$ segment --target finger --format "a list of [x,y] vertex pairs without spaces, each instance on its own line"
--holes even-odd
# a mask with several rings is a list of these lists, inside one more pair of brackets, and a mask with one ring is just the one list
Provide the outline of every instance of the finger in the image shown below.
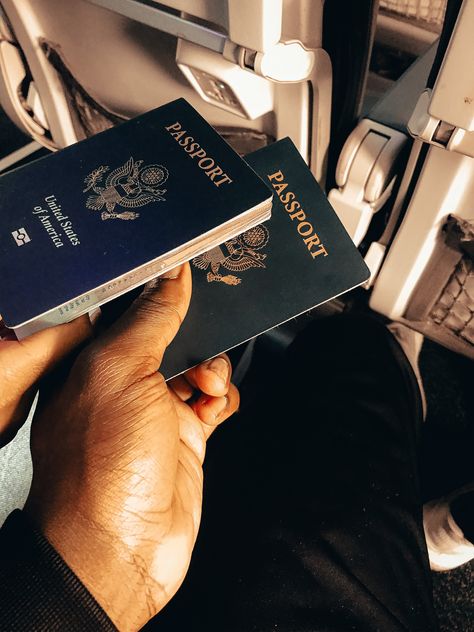
[[171,390],[178,396],[180,400],[184,402],[188,400],[193,396],[194,392],[194,388],[187,380],[184,375],[180,375],[168,381],[168,385]]
[[9,397],[12,401],[32,386],[75,348],[93,335],[93,328],[89,317],[85,315],[71,322],[42,330],[20,341],[0,341],[0,371],[8,383]]
[[16,434],[25,422],[31,409],[37,390],[35,387],[31,387],[22,394],[16,402],[5,405],[1,407],[0,422],[0,448],[6,445],[15,438]]
[[26,419],[37,389],[37,382],[49,372],[72,351],[92,335],[93,330],[89,317],[85,316],[69,323],[46,329],[31,336],[21,341],[1,339],[0,344],[0,374],[1,378],[0,401],[0,445],[5,445],[13,438]]
[[187,381],[195,388],[208,395],[219,397],[225,396],[229,388],[232,373],[232,369],[230,361],[226,354],[222,354],[212,359],[202,363],[188,370],[184,375]]
[[191,406],[193,410],[202,423],[206,439],[210,436],[217,426],[237,411],[240,403],[240,397],[238,389],[232,384],[230,384],[227,395],[223,397],[214,397],[206,395],[202,395]]
[[167,274],[154,280],[146,285],[144,290],[120,319],[114,323],[101,339],[100,346],[111,351],[112,355],[128,361],[129,366],[134,364],[141,368],[146,374],[150,374],[159,368],[165,350],[176,334],[186,314],[189,305],[191,294],[191,274],[189,264],[186,263]]
[[201,421],[197,417],[191,407],[181,400],[178,395],[171,391],[172,398],[179,418],[179,433],[180,439],[189,449],[193,451],[201,463],[203,462],[205,453],[206,438]]
[[201,422],[196,417],[192,410],[188,407],[188,411],[182,411],[178,412],[179,416],[179,433],[181,441],[190,449],[193,451],[201,464],[203,463],[206,449],[206,436]]

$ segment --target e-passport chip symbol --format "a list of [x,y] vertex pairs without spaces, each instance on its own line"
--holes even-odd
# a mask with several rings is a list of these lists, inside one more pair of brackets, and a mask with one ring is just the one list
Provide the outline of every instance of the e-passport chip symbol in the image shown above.
[[11,233],[15,241],[18,246],[22,246],[31,241],[31,239],[25,229],[26,228],[20,228],[17,230],[15,230]]

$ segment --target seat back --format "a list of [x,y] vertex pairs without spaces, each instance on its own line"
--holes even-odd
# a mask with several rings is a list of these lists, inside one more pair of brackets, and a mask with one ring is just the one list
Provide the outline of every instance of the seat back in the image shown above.
[[[328,56],[322,49],[323,0],[169,0],[159,4],[150,0],[21,0],[3,0],[0,43],[0,103],[12,119],[31,136],[51,149],[62,147],[103,129],[121,120],[151,109],[177,97],[184,97],[215,126],[237,137],[245,135],[247,149],[252,149],[252,137],[256,145],[289,135],[317,176],[323,179],[329,140],[331,93],[331,68]],[[278,46],[279,42],[297,42],[292,46]]]

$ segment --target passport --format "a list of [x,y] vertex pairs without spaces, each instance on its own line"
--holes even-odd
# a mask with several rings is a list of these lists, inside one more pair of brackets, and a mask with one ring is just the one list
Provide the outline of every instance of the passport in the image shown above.
[[249,166],[184,99],[179,99],[88,139],[8,173],[0,178],[0,211],[2,218],[0,237],[0,310],[5,324],[21,338],[45,327],[69,321],[101,304],[230,239],[268,218],[271,212],[272,195],[269,189]]
[[249,164],[273,190],[274,200],[271,220],[251,229],[192,259],[193,292],[188,313],[176,337],[166,351],[160,371],[168,379],[203,361],[242,343],[365,282],[369,276],[368,268],[306,164],[290,139],[286,138],[246,156]]

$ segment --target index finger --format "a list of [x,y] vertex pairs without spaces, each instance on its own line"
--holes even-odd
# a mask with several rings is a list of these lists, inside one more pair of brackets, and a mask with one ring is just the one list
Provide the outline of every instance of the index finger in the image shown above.
[[32,386],[75,348],[94,334],[89,316],[85,315],[76,320],[39,331],[20,341],[16,340],[4,340],[0,342],[0,373],[5,387],[6,381],[10,393],[18,396]]
[[191,389],[197,389],[203,393],[211,396],[218,397],[225,396],[229,388],[232,372],[231,362],[226,354],[221,354],[204,362],[203,362],[187,371],[181,376],[170,381],[170,386],[176,390],[175,383],[178,387],[178,391],[186,393],[185,382],[190,385]]

